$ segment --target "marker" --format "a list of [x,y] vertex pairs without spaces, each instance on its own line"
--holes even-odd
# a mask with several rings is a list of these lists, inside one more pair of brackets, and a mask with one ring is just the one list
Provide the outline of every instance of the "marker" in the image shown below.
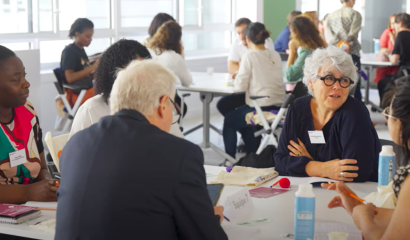
[[359,198],[346,190],[346,193],[350,196],[359,201],[365,204],[367,204],[367,202],[363,199]]
[[59,187],[59,182],[57,180],[55,183],[55,186]]
[[224,219],[228,221],[229,222],[231,221],[225,216],[224,215]]

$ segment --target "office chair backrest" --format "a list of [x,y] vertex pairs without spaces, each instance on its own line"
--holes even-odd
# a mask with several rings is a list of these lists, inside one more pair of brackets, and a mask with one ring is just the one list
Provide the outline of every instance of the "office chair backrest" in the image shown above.
[[59,93],[60,94],[64,94],[64,89],[63,85],[64,83],[64,79],[60,68],[57,68],[53,69],[54,74],[57,80],[57,82],[55,82],[55,86],[57,90]]
[[300,97],[302,97],[308,94],[307,88],[306,87],[302,81],[298,81],[300,82],[297,82],[294,89],[291,94],[287,95],[287,96],[283,104],[282,103],[282,108],[287,108],[292,104],[294,100]]

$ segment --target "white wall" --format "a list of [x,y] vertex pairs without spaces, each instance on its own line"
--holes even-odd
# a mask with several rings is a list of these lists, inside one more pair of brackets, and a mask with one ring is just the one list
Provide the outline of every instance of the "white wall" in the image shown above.
[[27,79],[30,84],[30,91],[28,100],[32,103],[38,116],[41,116],[41,91],[40,62],[40,53],[38,49],[34,50],[15,51],[16,55],[20,58],[23,63],[25,70],[27,74]]

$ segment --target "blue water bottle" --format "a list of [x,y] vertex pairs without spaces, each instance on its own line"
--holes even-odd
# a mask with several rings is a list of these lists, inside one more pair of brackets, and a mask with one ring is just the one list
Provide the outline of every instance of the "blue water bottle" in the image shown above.
[[382,146],[382,150],[379,155],[379,159],[378,178],[378,186],[387,186],[393,179],[395,172],[395,154],[393,151],[393,147],[388,145],[384,145],[386,146]]
[[294,226],[295,240],[305,240],[309,239],[313,240],[314,238],[315,209],[315,196],[313,192],[313,188],[312,184],[300,184],[298,190],[295,194],[295,213]]
[[380,40],[378,39],[373,39],[374,43],[374,53],[376,54],[380,49]]

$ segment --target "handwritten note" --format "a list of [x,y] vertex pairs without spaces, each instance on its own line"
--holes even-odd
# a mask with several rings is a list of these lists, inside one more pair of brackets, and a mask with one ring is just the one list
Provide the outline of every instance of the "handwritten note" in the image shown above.
[[254,211],[254,205],[250,194],[247,188],[242,188],[242,189],[235,193],[230,196],[228,196],[226,201],[223,205],[225,209],[224,213],[231,221],[232,222],[238,222],[247,220],[251,215]]

